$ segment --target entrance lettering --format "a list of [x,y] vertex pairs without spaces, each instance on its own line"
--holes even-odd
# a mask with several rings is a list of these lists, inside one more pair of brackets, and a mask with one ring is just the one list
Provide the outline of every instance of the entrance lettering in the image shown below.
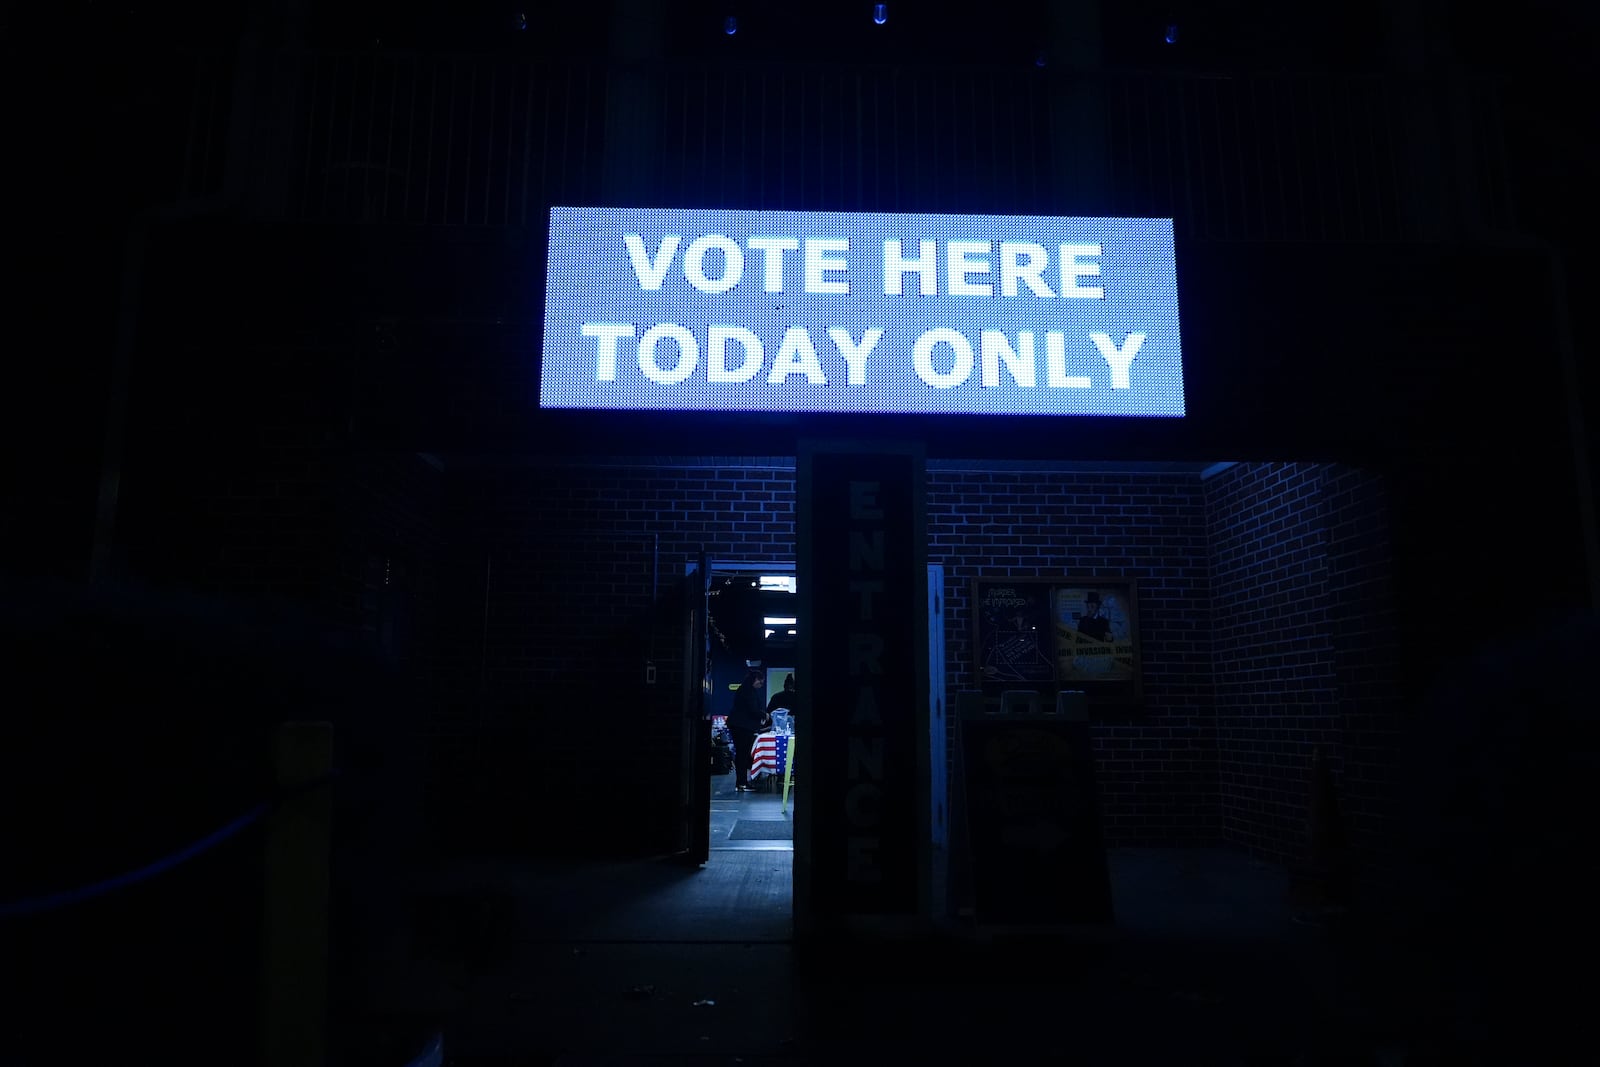
[[883,833],[881,803],[884,774],[884,729],[878,710],[878,687],[884,678],[882,655],[886,644],[883,613],[874,611],[873,593],[883,590],[885,515],[876,498],[882,486],[873,480],[849,482],[849,527],[844,533],[844,549],[848,554],[854,605],[848,637],[852,716],[849,723],[845,814],[849,833],[846,878],[853,882],[877,882],[882,880],[881,854]]

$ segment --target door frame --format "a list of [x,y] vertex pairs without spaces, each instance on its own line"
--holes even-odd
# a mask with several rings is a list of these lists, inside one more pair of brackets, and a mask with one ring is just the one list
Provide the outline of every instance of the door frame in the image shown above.
[[710,742],[709,729],[710,710],[706,692],[709,643],[708,600],[711,573],[705,552],[701,551],[687,566],[684,582],[682,623],[684,627],[682,735],[682,749],[680,793],[683,824],[680,837],[685,849],[683,857],[688,864],[702,865],[709,861],[709,833],[711,785],[709,777]]
[[[707,771],[710,755],[709,722],[713,711],[707,687],[709,679],[705,669],[709,649],[708,592],[716,576],[735,573],[795,574],[796,560],[712,558],[702,551],[686,568],[685,704],[684,708],[685,754],[682,769],[687,778],[682,784],[681,794],[685,799],[687,860],[700,866],[710,861],[709,843],[711,785]],[[804,619],[797,614],[803,641]],[[698,573],[701,578],[698,587],[693,577]],[[801,845],[797,834],[795,844],[797,852]]]

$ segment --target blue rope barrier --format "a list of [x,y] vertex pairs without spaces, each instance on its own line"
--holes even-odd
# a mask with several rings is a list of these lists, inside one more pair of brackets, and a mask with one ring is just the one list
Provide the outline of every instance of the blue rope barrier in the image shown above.
[[86,901],[147,880],[174,868],[220,844],[244,830],[292,795],[329,782],[335,775],[328,775],[287,791],[275,800],[262,801],[218,829],[185,847],[140,868],[88,885],[35,897],[0,903],[0,919],[39,914]]
[[442,1067],[444,1062],[443,1055],[443,1034],[435,1034],[430,1039],[424,1050],[406,1066],[408,1067]]

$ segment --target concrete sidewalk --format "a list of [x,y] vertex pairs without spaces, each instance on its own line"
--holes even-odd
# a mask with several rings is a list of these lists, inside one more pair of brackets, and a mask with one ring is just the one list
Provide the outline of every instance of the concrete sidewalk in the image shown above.
[[912,945],[800,950],[787,940],[787,915],[737,916],[737,898],[715,899],[728,885],[769,877],[792,853],[734,853],[700,871],[657,862],[532,867],[490,863],[454,871],[444,888],[500,895],[499,924],[397,966],[373,992],[397,1025],[440,1028],[452,1063],[459,1065],[669,1063],[829,1063],[915,1059],[982,1062],[1012,1054],[1095,1063],[1230,1064],[1369,1064],[1422,1061],[1396,1058],[1405,1041],[1387,1010],[1369,1000],[1346,945],[1328,931],[1293,923],[1284,904],[1282,872],[1230,853],[1210,850],[1117,850],[1111,858],[1119,918],[1114,939],[1102,942],[1027,940],[985,943],[954,930]]

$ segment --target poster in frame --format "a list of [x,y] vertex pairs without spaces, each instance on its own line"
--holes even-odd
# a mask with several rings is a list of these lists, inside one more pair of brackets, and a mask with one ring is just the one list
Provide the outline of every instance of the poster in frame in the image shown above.
[[972,586],[975,672],[982,689],[991,697],[1004,689],[1037,688],[1050,703],[1058,690],[1083,690],[1093,706],[1106,710],[1135,708],[1142,704],[1141,663],[1142,646],[1135,579],[1116,577],[1070,576],[1057,578],[977,577]]
[[1010,688],[1028,688],[1034,685],[1053,683],[1055,675],[1056,642],[1052,612],[1051,588],[1046,584],[1032,579],[978,578],[973,580],[972,603],[976,629],[975,642],[977,675],[986,686],[995,685]]

